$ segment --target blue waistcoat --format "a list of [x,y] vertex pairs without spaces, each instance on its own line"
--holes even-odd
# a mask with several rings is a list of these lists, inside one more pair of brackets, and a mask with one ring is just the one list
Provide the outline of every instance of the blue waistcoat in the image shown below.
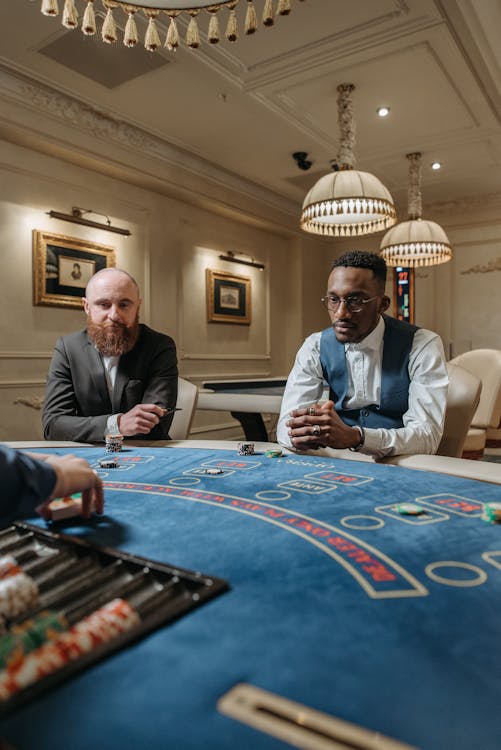
[[333,328],[329,327],[321,333],[320,348],[320,359],[324,377],[330,388],[330,397],[333,401],[337,412],[343,421],[350,425],[358,424],[363,427],[397,428],[403,426],[402,416],[407,411],[408,405],[409,378],[408,369],[409,356],[417,327],[383,314],[385,326],[383,342],[383,351],[380,405],[372,404],[359,409],[343,409],[343,403],[346,397],[348,384],[345,349],[345,345],[337,340]]

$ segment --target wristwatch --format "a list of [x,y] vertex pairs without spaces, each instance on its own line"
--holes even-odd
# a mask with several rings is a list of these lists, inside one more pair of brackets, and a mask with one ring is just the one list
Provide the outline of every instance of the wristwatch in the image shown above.
[[361,426],[357,425],[354,425],[358,430],[360,434],[360,442],[355,446],[349,447],[349,450],[353,452],[358,452],[363,446],[365,442],[365,434],[364,430]]

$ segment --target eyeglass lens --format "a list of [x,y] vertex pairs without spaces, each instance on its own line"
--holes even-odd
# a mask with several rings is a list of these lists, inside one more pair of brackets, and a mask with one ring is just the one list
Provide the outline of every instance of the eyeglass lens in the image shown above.
[[345,298],[340,298],[334,295],[330,295],[323,298],[323,302],[327,308],[334,311],[338,309],[339,306],[342,300],[351,312],[357,312],[362,310],[366,302],[371,301],[357,296],[352,296]]

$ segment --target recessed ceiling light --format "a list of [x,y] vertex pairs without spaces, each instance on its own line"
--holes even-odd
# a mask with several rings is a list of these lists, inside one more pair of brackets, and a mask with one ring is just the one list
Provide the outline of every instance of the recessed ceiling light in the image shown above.
[[383,118],[388,116],[390,112],[390,108],[385,106],[384,106],[377,108],[377,112],[378,116]]
[[431,168],[436,171],[437,170],[441,169],[442,166],[440,162],[436,161],[431,164]]

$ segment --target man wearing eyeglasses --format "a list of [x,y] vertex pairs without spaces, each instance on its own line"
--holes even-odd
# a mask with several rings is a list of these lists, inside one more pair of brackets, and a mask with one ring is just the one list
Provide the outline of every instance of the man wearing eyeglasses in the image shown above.
[[[393,454],[436,453],[443,431],[448,379],[442,342],[437,334],[385,315],[391,300],[385,295],[386,263],[379,255],[362,251],[352,251],[334,261],[328,281],[327,295],[322,299],[331,319],[330,327],[307,338],[298,353],[285,390],[277,431],[278,441],[287,447],[302,451],[324,447],[359,451],[377,458]],[[326,384],[329,390],[329,400],[320,403]]]

